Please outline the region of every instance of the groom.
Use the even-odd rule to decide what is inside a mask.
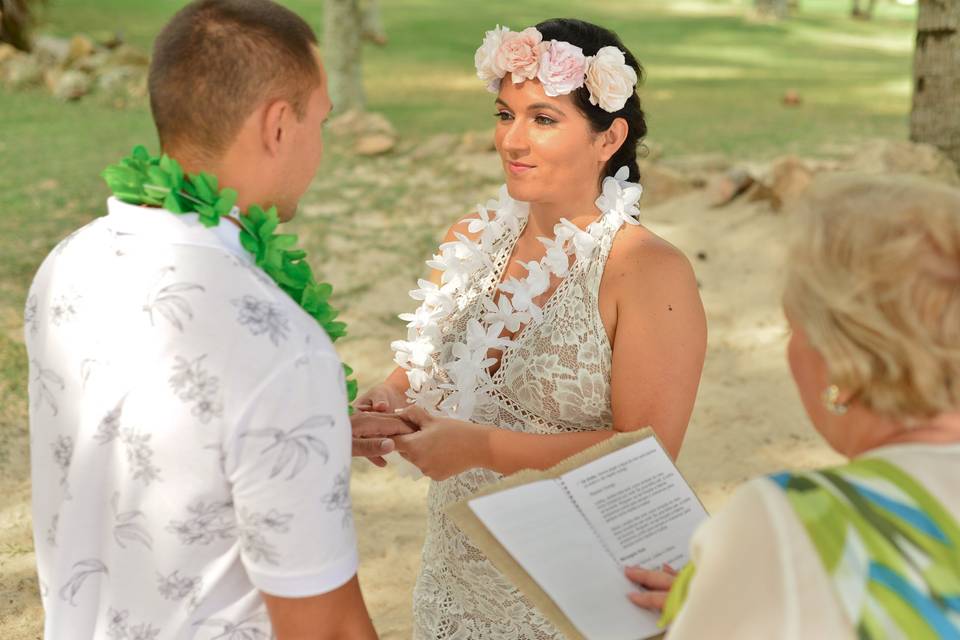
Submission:
[[[323,328],[258,267],[241,242],[236,209],[218,221],[109,199],[107,214],[62,241],[39,269],[28,298],[24,327],[30,364],[33,521],[47,640],[90,638],[376,638],[356,580],[357,556],[349,495],[351,443],[343,369]],[[321,126],[332,108],[315,35],[301,18],[270,0],[197,0],[176,14],[156,39],[149,80],[151,107],[162,149],[192,175],[205,172],[236,192],[239,212],[253,205],[276,205],[281,219],[290,219],[316,171],[322,155]],[[162,183],[155,170],[146,180]]]

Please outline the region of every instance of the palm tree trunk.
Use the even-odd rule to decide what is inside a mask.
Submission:
[[[759,15],[767,17],[773,17],[779,19],[783,19],[788,17],[789,10],[787,0],[755,0],[754,4],[756,10]]]
[[[31,48],[29,32],[35,20],[34,13],[40,2],[28,0],[0,0],[0,41],[10,44],[16,48],[28,52]]]
[[[362,67],[361,63],[363,23],[359,4],[359,0],[325,0],[324,9],[324,62],[327,70],[329,86],[332,102],[339,113],[353,109],[364,110],[366,102],[362,81]]]
[[[914,66],[914,86],[913,105],[910,124],[912,140],[936,145],[960,167],[960,0],[920,0]]]

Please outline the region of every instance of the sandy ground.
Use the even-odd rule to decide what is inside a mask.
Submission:
[[[644,208],[644,223],[682,249],[692,260],[700,280],[710,328],[709,350],[697,405],[678,465],[710,511],[718,510],[736,486],[748,478],[787,467],[812,467],[838,460],[809,428],[785,364],[785,325],[779,308],[780,268],[786,224],[785,214],[773,213],[765,203],[736,203],[721,209],[709,209],[703,191],[696,191],[656,207]],[[496,171],[459,171],[454,160],[426,170],[415,159],[386,159],[318,179],[295,227],[318,254],[321,272],[338,286],[352,334],[340,347],[342,356],[358,371],[362,388],[377,382],[391,369],[390,342],[403,334],[395,315],[413,306],[406,294],[422,271],[427,252],[454,217],[496,193]],[[381,470],[364,461],[356,461],[352,486],[362,561],[360,579],[378,631],[386,639],[409,639],[411,626],[411,598],[425,527],[425,497],[429,481],[401,477],[392,469]],[[5,490],[0,498],[0,637],[10,640],[41,638],[42,615],[37,595],[30,529],[26,431],[21,429],[10,443],[0,471]]]

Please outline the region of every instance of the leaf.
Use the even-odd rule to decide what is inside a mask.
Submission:
[[[163,204],[163,208],[174,213],[182,213],[184,212],[180,205],[180,204],[174,193],[172,191],[167,194],[164,200]]]
[[[141,544],[147,548],[152,550],[153,539],[150,533],[144,527],[137,523],[129,523],[118,525],[114,530],[114,537],[118,545],[122,548],[126,548],[124,541]]]
[[[176,312],[171,306],[163,301],[158,301],[151,309],[157,311],[171,323],[177,329],[182,332],[183,330],[183,325]],[[151,314],[151,320],[152,318],[152,312]]]
[[[291,462],[296,452],[297,444],[292,442],[285,442],[275,463],[271,470],[270,477],[271,479],[282,473],[283,469]]]
[[[158,293],[158,297],[161,296],[172,293],[180,293],[195,290],[203,291],[205,290],[203,286],[196,284],[184,282],[180,282],[176,283],[173,283],[162,288]]]
[[[229,188],[225,188],[220,193],[215,208],[220,215],[225,215],[231,211],[235,204],[239,194],[234,190]]]
[[[109,574],[107,568],[101,561],[94,559],[89,559],[75,563],[73,567],[74,571],[67,583],[60,589],[59,594],[61,599],[68,602],[73,606],[76,606],[74,599],[76,595],[89,577],[98,573]]]

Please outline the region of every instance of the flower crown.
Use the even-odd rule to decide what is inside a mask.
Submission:
[[[543,36],[536,28],[530,27],[519,33],[498,25],[496,29],[486,32],[484,40],[474,56],[478,77],[487,83],[488,90],[495,93],[499,90],[501,79],[510,73],[515,84],[535,78],[540,81],[546,94],[551,97],[568,94],[584,85],[588,89],[590,102],[611,113],[621,110],[634,92],[638,78],[635,70],[625,62],[624,52],[613,46],[602,47],[594,56],[585,56],[581,48],[569,43],[553,40],[543,43]]]

